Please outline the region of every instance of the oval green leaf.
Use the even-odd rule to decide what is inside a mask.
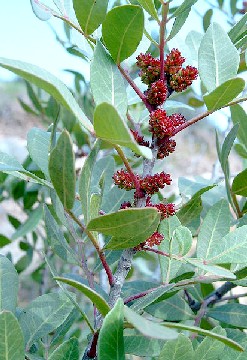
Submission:
[[[202,40],[200,45],[199,52],[199,71],[200,77],[209,92],[211,92],[217,87],[226,81],[232,78],[236,77],[238,69],[239,63],[239,55],[237,49],[235,48],[226,32],[222,29],[220,25],[216,23],[212,23],[209,27]]]
[[[104,20],[107,12],[108,0],[101,0],[97,1],[93,0],[73,0],[73,5],[77,19],[79,23],[81,28],[85,34],[85,35],[89,35],[93,33],[99,26]]]
[[[98,217],[91,220],[86,228],[89,230],[97,231],[106,235],[110,235],[127,239],[127,238],[135,236],[136,238],[143,230],[143,228],[147,228],[153,224],[153,222],[160,219],[160,216],[156,208],[137,208],[121,210],[114,213],[109,214]]]
[[[95,103],[98,105],[101,103],[105,102],[109,103],[114,106],[117,111],[123,119],[126,115],[128,102],[127,101],[126,87],[122,76],[118,68],[110,56],[106,51],[101,42],[98,41],[95,48],[94,55],[90,70],[91,76],[91,87]]]
[[[246,169],[240,173],[234,178],[232,186],[232,190],[235,194],[240,195],[247,197],[247,169]]]
[[[16,308],[17,302],[18,286],[19,284],[17,271],[12,263],[7,257],[0,255],[0,311],[5,310],[6,310],[10,311],[14,313]]]
[[[59,346],[49,355],[48,360],[78,360],[79,358],[79,344],[77,339],[75,338],[70,338],[70,339],[64,342]]]
[[[231,101],[233,100],[244,90],[245,86],[245,82],[243,79],[239,78],[236,78],[228,80],[219,86],[217,88],[207,95],[203,97],[208,110],[210,111],[214,111],[221,108],[226,105]]]
[[[47,92],[51,95],[62,105],[74,114],[79,121],[82,127],[86,128],[89,132],[93,132],[93,126],[89,120],[83,112],[70,91],[59,79],[47,71],[39,67],[25,62],[3,58],[1,56],[0,61],[0,66],[7,69],[24,78],[24,79],[33,83]]]
[[[19,359],[21,360],[25,358],[24,347],[24,340],[22,332],[19,324],[15,316],[11,312],[5,311],[0,313],[0,356],[1,360],[15,360]]]
[[[104,22],[102,26],[102,33],[104,42],[110,53],[114,61],[118,64],[120,63],[134,53],[138,46],[141,40],[143,35],[144,25],[144,16],[142,8],[140,6],[130,5],[122,5],[114,8],[108,13]]]
[[[68,132],[65,129],[60,136],[58,140],[56,145],[52,151],[50,155],[49,164],[49,171],[51,180],[59,198],[66,209],[70,209],[73,207],[75,196],[75,184],[76,180],[75,167],[75,156],[73,150],[73,146]]]
[[[69,285],[77,289],[78,290],[90,299],[97,308],[102,315],[105,316],[110,310],[110,308],[106,301],[103,298],[103,297],[86,285],[79,282],[69,277],[54,277],[55,280],[60,281]]]
[[[114,307],[106,316],[104,320],[100,331],[98,343],[98,356],[99,360],[117,360],[115,359],[121,360],[125,360],[124,342],[123,335],[123,322],[124,318],[123,309],[124,305],[122,299],[118,299]]]
[[[138,145],[134,139],[127,126],[123,120],[119,115],[116,109],[111,105],[107,103],[102,103],[96,107],[94,114],[94,124],[96,135],[100,138],[112,144],[115,144],[127,147],[134,151],[136,153],[150,159],[152,158],[152,153],[150,149],[146,147]]]

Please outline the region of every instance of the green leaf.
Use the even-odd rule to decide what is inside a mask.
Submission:
[[[203,260],[191,258],[184,258],[185,261],[194,266],[198,268],[203,270],[208,273],[213,274],[220,278],[232,279],[236,279],[236,276],[230,271],[222,267],[214,265],[208,265],[206,264],[208,263]]]
[[[171,291],[171,289],[176,285],[172,284],[167,284],[169,285],[162,285],[156,289],[149,293],[143,297],[135,301],[133,305],[131,305],[131,309],[136,312],[137,312],[142,309],[144,309],[158,299],[163,295],[166,293]]]
[[[96,291],[92,290],[89,286],[85,285],[80,282],[73,279],[68,276],[69,277],[54,277],[55,280],[60,281],[69,285],[77,289],[78,290],[90,299],[97,308],[102,315],[104,316],[110,311],[110,307],[109,306],[106,302],[101,295],[99,295]]]
[[[226,81],[232,78],[236,77],[239,64],[239,55],[237,50],[229,38],[226,32],[222,29],[220,25],[216,23],[212,23],[209,27],[202,40],[200,45],[199,52],[199,71],[200,77],[209,92],[211,92],[220,85]]]
[[[7,311],[0,312],[0,356],[1,360],[18,360],[16,359],[24,360],[25,356],[24,349],[24,340],[22,332],[19,324],[16,318],[12,313]]]
[[[245,169],[245,170],[238,174],[234,179],[232,185],[232,189],[233,193],[247,197],[247,169]]]
[[[102,33],[104,42],[110,53],[114,61],[118,64],[133,54],[142,39],[144,26],[144,16],[142,8],[140,6],[130,5],[124,5],[115,7],[110,11],[108,13],[104,22],[102,26]]]
[[[98,1],[92,0],[73,0],[73,5],[77,19],[79,23],[81,28],[86,35],[89,35],[93,33],[99,26],[104,20],[107,12],[108,0],[102,0]]]
[[[235,350],[231,349],[232,348],[225,347],[224,351],[222,352],[221,357],[225,360],[233,360],[231,359],[238,360],[245,360],[247,347],[247,337],[245,333],[245,332],[242,331],[237,329],[226,329],[227,333],[227,336],[240,344],[244,348],[244,352],[240,353]]]
[[[233,126],[233,127],[230,131],[226,137],[222,146],[220,158],[220,162],[222,167],[223,172],[225,173],[227,172],[228,158],[232,147],[236,138],[238,131],[239,125],[237,124]]]
[[[226,200],[222,199],[211,207],[208,212],[200,228],[200,231],[198,235],[197,248],[197,257],[201,259],[207,259],[211,257],[211,254],[215,245],[216,244],[220,243],[222,238],[229,233],[230,229],[231,220],[231,216],[228,203]]]
[[[231,112],[231,117],[234,125],[238,123],[239,125],[239,129],[237,134],[237,138],[247,147],[247,115],[245,111],[240,105],[236,104],[230,108]]]
[[[85,224],[89,223],[88,222],[89,208],[90,204],[91,190],[91,186],[93,170],[94,164],[95,164],[97,155],[100,148],[100,140],[97,140],[95,143],[93,148],[90,153],[86,159],[82,168],[81,174],[79,180],[79,191],[84,219]]]
[[[24,169],[23,167],[15,158],[8,154],[4,153],[0,151],[0,171],[13,176],[24,180],[28,182],[31,182],[41,184],[49,187],[52,188],[52,185],[48,182],[42,179],[30,172]]]
[[[195,326],[184,325],[186,324],[171,323],[165,322],[164,325],[169,328],[181,330],[187,330],[193,332],[195,332],[202,335],[211,337],[212,338],[222,342],[226,345],[234,349],[239,351],[243,351],[244,350],[242,346],[233,340],[219,334],[214,333],[214,332],[200,328],[199,328]]]
[[[55,147],[52,151],[50,155],[49,162],[49,171],[52,182],[59,198],[66,209],[71,209],[73,206],[75,198],[75,184],[76,180],[75,167],[75,156],[73,150],[73,146],[68,132],[65,129],[60,136]]]
[[[138,333],[134,330],[125,330],[124,342],[126,355],[127,354],[131,354],[142,357],[148,357],[146,356],[154,357],[158,357],[162,348],[164,341],[145,337]]]
[[[124,306],[124,315],[127,321],[136,329],[142,334],[145,336],[150,337],[156,339],[167,340],[176,339],[178,335],[178,333],[172,330],[166,328],[157,323],[148,320],[144,318],[126,306]]]
[[[247,159],[247,151],[244,145],[240,144],[235,144],[234,147],[235,150],[239,156],[245,159]]]
[[[152,154],[150,149],[146,147],[138,145],[134,139],[128,128],[126,124],[119,115],[116,109],[111,105],[107,103],[102,103],[96,107],[94,114],[94,124],[96,135],[100,138],[112,144],[115,144],[127,147],[134,151],[134,152],[147,158],[151,159]]]
[[[191,55],[193,58],[193,60],[197,61],[198,59],[198,51],[200,44],[201,40],[202,40],[203,36],[202,34],[196,31],[192,30],[193,31],[190,31],[186,37],[185,42],[188,48],[190,49]],[[193,105],[189,103],[189,105],[193,106],[195,105]]]
[[[64,293],[49,293],[41,296],[32,301],[24,310],[20,315],[19,320],[24,336],[26,345],[26,349],[29,349],[35,341],[47,335],[59,327],[66,319],[74,308],[74,306],[72,303]]]
[[[175,229],[173,237],[173,241],[177,242],[179,245],[179,254],[182,255],[182,256],[187,254],[190,250],[192,246],[192,236],[191,231],[187,228],[181,225]]]
[[[173,296],[156,304],[153,304],[147,307],[146,307],[145,311],[150,314],[157,318],[169,321],[178,321],[187,320],[193,318],[193,313],[186,301],[183,299],[179,293],[178,293]]]
[[[90,221],[86,229],[100,232],[106,235],[116,236],[107,244],[106,248],[115,249],[134,247],[144,240],[148,238],[157,228],[160,218],[159,213],[153,208],[144,208],[140,209],[136,208],[137,209],[129,209],[121,210],[117,212],[101,216]]]
[[[11,243],[11,240],[9,238],[2,234],[0,234],[0,248],[1,248]]]
[[[209,317],[211,317],[221,322],[234,326],[241,328],[247,328],[247,306],[242,304],[234,303],[230,303],[232,304],[227,304],[210,309],[207,313]]]
[[[78,339],[74,338],[70,338],[70,339],[64,342],[59,346],[49,355],[48,360],[78,360],[79,358],[79,348]]]
[[[45,204],[44,209],[44,218],[46,227],[47,235],[47,242],[54,252],[57,255],[63,260],[67,263],[74,264],[79,264],[80,262],[77,258],[76,254],[73,250],[68,244],[62,233],[55,220],[48,209],[48,208]]]
[[[40,221],[43,215],[43,211],[42,206],[39,206],[39,207],[32,211],[31,214],[25,222],[18,227],[16,231],[12,236],[12,240],[15,240],[26,235],[28,233],[29,233],[35,229]]]
[[[210,185],[202,188],[194,194],[190,200],[177,212],[177,216],[180,221],[182,225],[186,226],[191,223],[191,221],[195,219],[198,215],[199,216],[202,210],[202,206],[201,195],[216,186],[214,185]]]
[[[180,31],[187,19],[190,13],[190,10],[192,9],[187,9],[177,15],[172,27],[171,31],[167,39],[167,41],[168,41],[175,37],[179,31]]]
[[[220,342],[215,339],[208,337],[206,337],[198,346],[195,351],[195,359],[206,360],[217,360],[221,355],[225,347],[224,343]],[[226,331],[219,326],[213,329],[212,328],[212,332],[224,336],[226,336]]]
[[[122,299],[118,299],[116,303],[113,308],[106,316],[103,322],[100,332],[98,342],[98,356],[99,360],[117,360],[115,359],[121,360],[125,360],[125,356],[123,334],[123,322],[124,318],[123,309],[124,305]]]
[[[11,312],[15,313],[16,305],[17,305],[18,283],[19,285],[18,279],[18,275],[14,266],[10,260],[7,257],[0,255],[0,311],[5,310],[11,311]]]
[[[27,146],[29,153],[29,154],[32,159],[39,167],[44,174],[49,178],[48,163],[48,157],[50,146],[50,133],[47,132],[38,128],[33,128],[28,132],[27,137]]]
[[[162,350],[158,359],[159,360],[169,359],[170,360],[193,360],[194,356],[194,353],[192,344],[191,340],[184,335],[183,334],[179,334],[178,338],[175,340],[170,340],[166,342]],[[199,359],[201,358],[196,358]]]
[[[235,44],[235,43],[238,39],[242,32],[243,33],[246,29],[247,13],[241,17],[241,18],[231,29],[228,34],[232,42]]]
[[[188,10],[191,10],[191,7],[198,1],[196,0],[184,0],[182,4],[174,11],[173,16],[177,17],[179,15],[183,13]]]
[[[138,0],[138,2],[152,17],[159,22],[159,18],[155,7],[154,2],[153,0]]]
[[[213,11],[212,9],[208,9],[204,15],[203,18],[203,28],[205,32],[206,32],[211,23],[212,15],[213,15]]]
[[[222,84],[210,93],[206,95],[203,97],[208,110],[210,111],[214,111],[223,107],[229,103],[231,101],[237,97],[237,95],[243,91],[245,87],[245,82],[243,79],[239,78],[235,78],[227,81]]]
[[[34,65],[25,62],[3,58],[0,58],[0,66],[9,70],[22,77],[26,80],[32,82],[39,87],[43,89],[51,95],[62,105],[74,114],[79,121],[82,127],[86,129],[91,132],[93,132],[93,126],[83,112],[70,91],[59,79],[47,71]]]
[[[229,263],[244,264],[246,263],[247,249],[247,225],[241,226],[243,227],[238,228],[232,232],[231,232],[221,239],[221,241],[215,244],[211,251],[211,255],[208,259],[207,264],[220,264]]]
[[[90,70],[91,76],[91,87],[95,103],[98,105],[104,102],[108,103],[114,106],[117,111],[123,119],[126,115],[128,102],[127,101],[127,97],[125,85],[123,78],[115,63],[113,61],[109,54],[108,54],[100,41],[98,41],[95,48],[94,55]]]

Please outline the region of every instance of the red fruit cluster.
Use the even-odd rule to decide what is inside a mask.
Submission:
[[[167,115],[165,110],[159,109],[157,109],[151,113],[149,123],[150,127],[150,131],[152,132],[154,136],[160,139],[171,136],[176,128],[185,122],[185,117],[180,114],[173,114],[169,116]]]
[[[145,92],[146,98],[147,98],[149,103],[153,105],[158,105],[156,106],[162,105],[165,101],[167,97],[168,93],[168,89],[165,82],[161,80],[159,80],[151,84],[147,91]]]
[[[161,214],[161,220],[162,220],[171,216],[175,215],[175,204],[171,203],[166,203],[168,204],[159,203],[161,204],[155,204],[154,207],[156,207]]]
[[[192,84],[192,81],[196,79],[198,75],[198,71],[195,67],[189,66],[185,66],[187,67],[180,70],[176,73],[171,76],[170,81],[170,86],[173,90],[177,92],[181,92],[186,89],[186,88]]]
[[[148,195],[152,195],[165,187],[165,185],[170,185],[172,180],[170,174],[166,174],[165,172],[161,172],[160,174],[148,175],[142,179],[140,181],[140,186],[143,191]]]
[[[152,57],[151,54],[143,54],[141,53],[137,58],[137,60],[136,65],[141,69],[139,73],[139,75],[141,78],[142,82],[148,85],[150,85],[154,82],[158,80],[160,76],[160,60]]]

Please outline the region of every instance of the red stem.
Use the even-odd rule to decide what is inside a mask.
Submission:
[[[150,113],[151,112],[155,110],[155,109],[147,100],[145,96],[137,86],[131,78],[124,70],[119,64],[118,67],[120,71],[124,77],[133,89],[143,102],[146,107]]]
[[[90,358],[94,359],[96,357],[97,351],[97,343],[99,334],[100,333],[96,332],[93,337],[92,343],[90,348],[87,353],[87,356]]]
[[[186,128],[201,120],[214,112],[215,111],[207,111],[189,120],[181,125],[175,129],[171,136],[171,137],[175,135]]]
[[[114,278],[111,270],[106,260],[104,253],[103,254],[102,250],[99,250],[98,253],[99,257],[107,275],[110,286],[112,286],[114,283]]]
[[[163,82],[165,78],[164,69],[164,57],[165,39],[165,28],[167,20],[168,6],[170,6],[166,3],[162,3],[162,19],[160,25],[160,46],[159,44],[160,52],[160,80],[163,80]]]
[[[168,257],[170,257],[170,254],[164,252],[159,250],[147,247],[143,247],[143,248],[142,250],[156,253],[157,254],[162,255]]]

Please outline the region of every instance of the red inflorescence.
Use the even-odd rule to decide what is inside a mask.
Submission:
[[[127,202],[125,201],[121,204],[120,208],[121,210],[124,209],[131,208],[132,206],[130,202],[128,200]]]
[[[137,61],[136,64],[141,70],[139,74],[143,83],[149,85],[154,82],[158,80],[160,76],[160,60],[152,57],[151,54],[143,54],[142,53],[137,57]]]
[[[164,236],[160,233],[156,231],[157,232],[155,232],[144,242],[143,246],[145,246],[152,247],[156,245],[160,245],[163,240],[164,240]]]
[[[169,218],[167,217],[175,215],[175,204],[171,203],[166,203],[168,204],[159,203],[161,204],[155,204],[154,207],[156,207],[161,214],[161,220],[165,219],[163,218]]]
[[[166,99],[168,94],[168,90],[165,82],[161,80],[159,80],[155,82],[151,84],[151,85],[145,93],[147,99],[150,104],[160,106],[158,105],[162,105]]]
[[[166,174],[165,172],[161,172],[160,174],[150,175],[148,175],[142,179],[140,179],[140,187],[146,194],[151,195],[152,195],[165,187],[165,185],[170,185],[172,180],[171,179],[170,174]]]
[[[113,175],[113,177],[114,183],[120,188],[124,189],[127,191],[134,189],[135,189],[135,185],[133,180],[131,176],[128,172],[123,169],[119,170]],[[138,180],[139,176],[137,175],[135,175]]]
[[[150,145],[148,141],[145,141],[143,136],[139,135],[138,131],[135,131],[131,129],[130,130],[133,135],[135,139],[138,144],[144,146],[149,147],[149,145]]]
[[[157,139],[158,150],[157,155],[157,159],[163,159],[163,158],[168,156],[175,151],[176,143],[176,141],[167,137],[162,138],[164,139]]]
[[[183,91],[184,90],[193,83],[191,82],[196,79],[198,75],[198,70],[194,67],[190,66],[186,66],[186,68],[182,69],[178,72],[177,73],[172,75],[170,81],[170,86],[174,91],[179,92]]]
[[[182,64],[185,62],[185,58],[181,56],[181,52],[177,49],[172,49],[168,55],[167,56],[165,61],[164,62],[164,69],[165,73],[170,74],[175,74],[182,68]]]
[[[157,109],[151,113],[149,122],[150,128],[150,130],[157,138],[162,139],[168,136],[168,137],[172,135],[174,131],[177,127],[185,122],[185,118],[180,114],[173,114],[169,116],[167,115],[165,110],[159,109]]]

